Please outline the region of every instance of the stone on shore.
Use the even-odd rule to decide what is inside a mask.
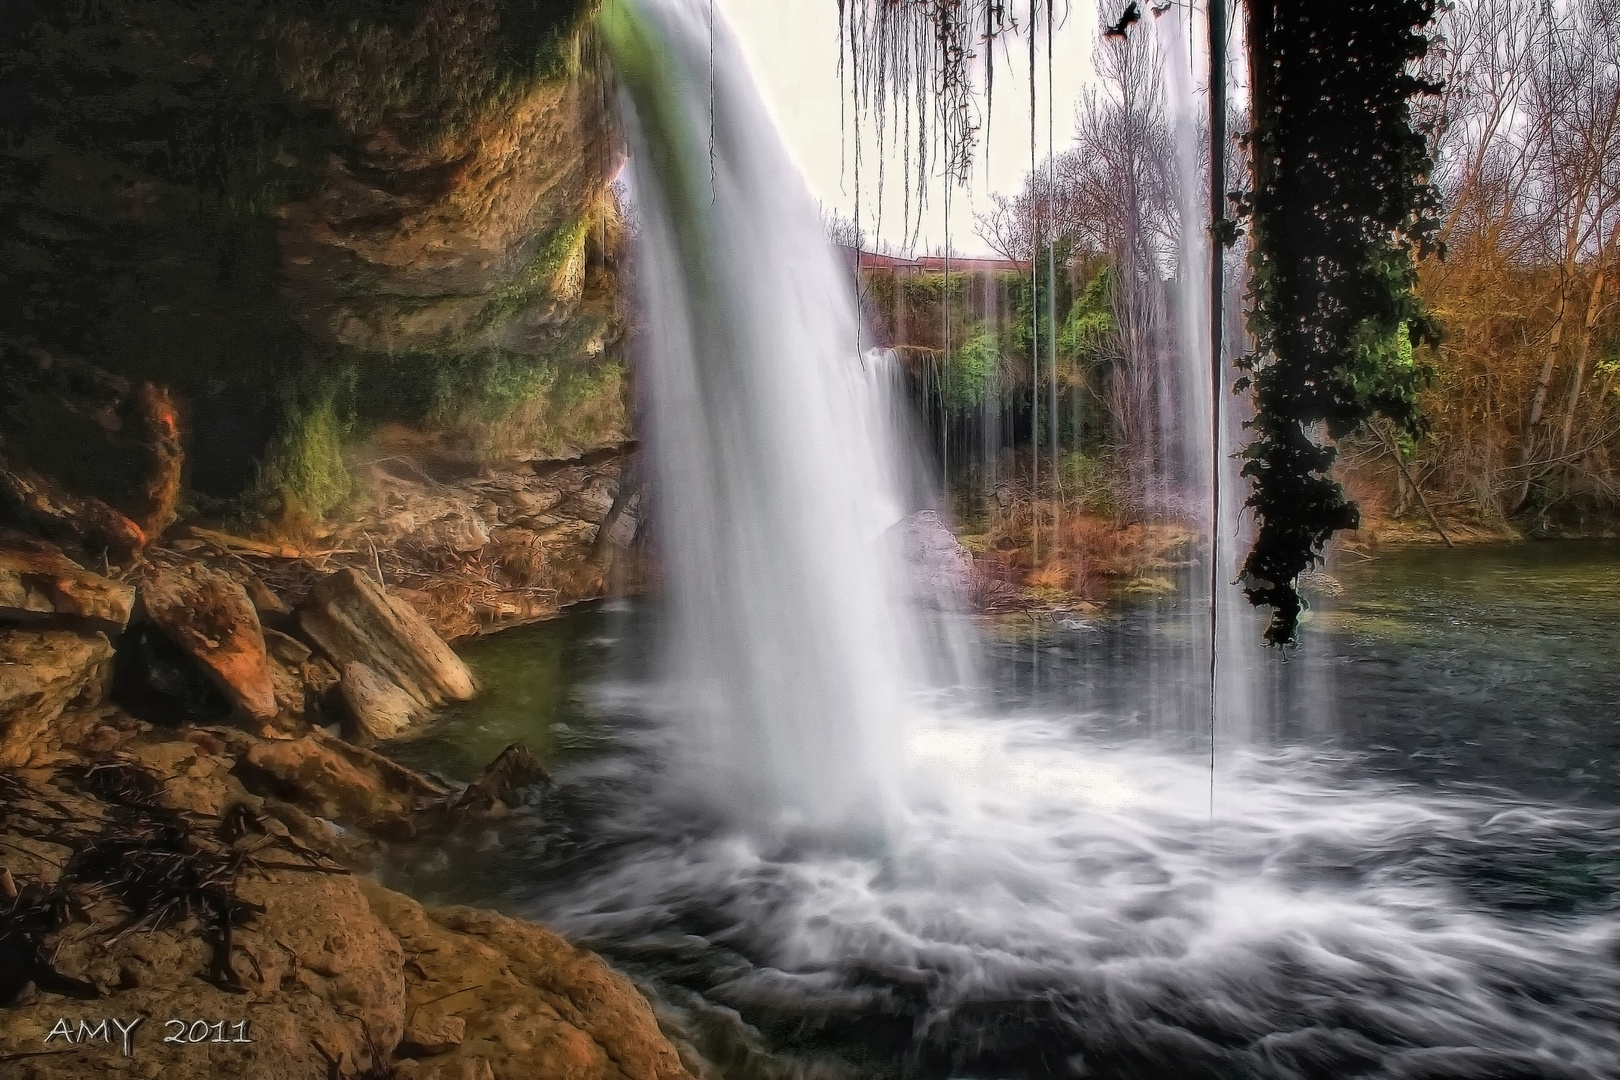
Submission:
[[[357,661],[406,692],[423,710],[473,698],[477,688],[470,670],[421,615],[402,599],[393,597],[359,571],[347,567],[317,582],[297,616],[303,635],[341,669]]]
[[[406,731],[423,711],[422,706],[404,690],[359,661],[351,661],[344,666],[339,685],[339,692],[348,712],[344,725],[344,737],[352,741],[386,741]]]

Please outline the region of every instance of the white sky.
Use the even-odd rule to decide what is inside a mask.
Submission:
[[[838,72],[838,17],[836,0],[716,0],[739,39],[764,98],[814,196],[847,217],[855,212],[854,147],[841,131]],[[1029,92],[1027,41],[1019,37],[998,48],[989,153],[985,154],[985,134],[982,129],[970,189],[952,192],[949,235],[953,249],[963,254],[988,253],[973,231],[973,212],[988,209],[990,192],[1017,192],[1029,167]],[[1070,144],[1076,102],[1092,78],[1091,51],[1098,30],[1093,0],[1060,0],[1056,7],[1071,9],[1056,31],[1052,75],[1054,140],[1060,149]],[[880,234],[876,228],[877,148],[868,131],[861,175],[861,222],[868,236],[897,244],[902,241],[903,180],[899,154],[890,152]],[[919,249],[932,250],[946,238],[943,189],[934,179],[919,239]],[[1043,28],[1037,63],[1037,155],[1043,160],[1048,153],[1046,48]],[[1012,0],[1008,7],[1023,26],[1026,0]]]

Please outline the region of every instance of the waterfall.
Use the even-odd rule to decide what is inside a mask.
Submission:
[[[890,357],[861,353],[857,305],[848,271],[825,238],[820,215],[759,97],[737,43],[703,0],[612,0],[600,19],[622,92],[640,229],[637,248],[640,313],[635,376],[658,487],[659,541],[666,571],[668,703],[679,712],[685,754],[670,767],[695,792],[748,822],[786,824],[828,831],[880,823],[893,807],[903,716],[914,693],[928,683],[923,623],[896,588],[905,570],[893,527],[910,511],[908,458],[891,399]]]

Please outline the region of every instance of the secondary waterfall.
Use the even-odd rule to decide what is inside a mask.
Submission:
[[[910,696],[925,680],[917,621],[893,586],[904,570],[890,529],[907,514],[905,458],[879,355],[862,355],[851,276],[825,238],[818,211],[768,116],[728,28],[710,24],[710,5],[693,0],[614,1],[601,22],[624,90],[638,212],[641,325],[638,380],[658,488],[657,512],[671,608],[668,638],[672,699],[692,737],[679,770],[740,815],[824,828],[874,820],[888,806],[901,718]]]

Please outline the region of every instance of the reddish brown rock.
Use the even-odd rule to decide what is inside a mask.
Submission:
[[[61,618],[84,620],[112,633],[121,631],[130,619],[135,597],[135,587],[88,571],[48,545],[41,545],[0,550],[0,618],[22,620]]]
[[[367,828],[392,833],[410,830],[409,815],[420,803],[446,795],[445,789],[378,754],[334,738],[316,728],[300,738],[285,740],[251,740],[241,758],[249,770],[249,787],[270,789],[319,816],[331,819],[346,818]]]
[[[76,494],[49,477],[25,466],[15,466],[0,454],[0,494],[19,509],[23,518],[46,535],[79,541],[88,547],[106,551],[111,558],[124,561],[146,544],[147,536],[137,524],[98,498]]]
[[[466,1022],[462,1017],[451,1015],[419,1014],[408,1024],[399,1052],[416,1058],[429,1057],[448,1052],[463,1042],[466,1030]]]
[[[411,1026],[453,1016],[463,1021],[463,1038],[430,1061],[435,1072],[413,1074],[450,1077],[484,1075],[474,1060],[482,1058],[494,1080],[533,1080],[551,1078],[574,1080],[691,1080],[676,1052],[660,1031],[648,1002],[597,955],[575,947],[543,927],[472,908],[458,907],[428,910],[408,898],[366,881],[361,884],[373,911],[398,938],[405,952],[415,957],[422,979],[407,987]]]
[[[192,562],[181,566],[156,568],[143,579],[140,594],[142,616],[190,655],[224,695],[250,718],[261,723],[274,720],[278,714],[274,683],[258,615],[241,585],[223,574]]]

